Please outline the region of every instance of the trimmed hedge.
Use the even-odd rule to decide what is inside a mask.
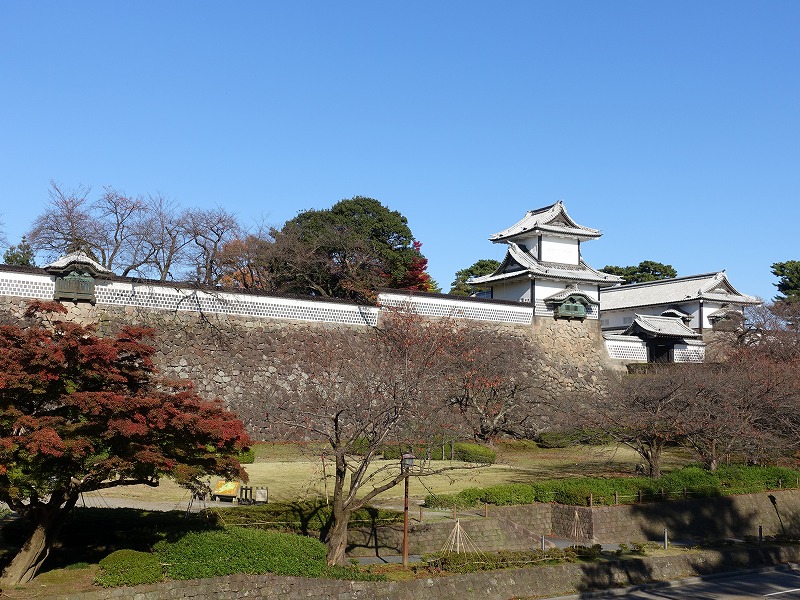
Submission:
[[[454,445],[454,452],[456,460],[472,463],[487,464],[494,464],[496,461],[496,453],[489,448],[478,444],[459,442]]]
[[[211,531],[191,533],[177,540],[159,542],[154,548],[157,565],[159,560],[164,563],[166,573],[169,578],[179,580],[214,577],[238,573],[259,574],[271,573],[282,575],[368,581],[383,581],[386,577],[376,574],[364,573],[355,568],[347,566],[328,566],[325,560],[327,547],[318,540],[298,535],[232,527],[223,531]]]
[[[156,583],[163,580],[163,572],[158,557],[154,554],[127,549],[123,549],[111,553],[99,562],[99,571],[95,578],[95,583],[104,587],[130,586]]]
[[[164,563],[167,576],[178,580],[214,577],[238,573],[260,574],[269,573],[307,577],[320,577],[325,569],[325,546],[317,540],[302,536],[235,527],[220,531],[192,532],[174,541],[160,541],[154,547],[160,561]]]
[[[800,471],[781,467],[765,467],[735,465],[722,467],[712,472],[696,466],[690,466],[667,474],[656,480],[642,477],[608,478],[578,478],[545,481],[533,484],[510,484],[479,488],[469,488],[455,494],[425,497],[425,505],[433,508],[469,507],[484,503],[499,505],[531,504],[537,502],[553,502],[570,505],[586,505],[590,496],[595,505],[629,504],[645,501],[653,501],[752,493],[789,487],[797,487],[800,480]]]
[[[252,448],[247,448],[239,453],[237,458],[241,464],[253,464],[255,461],[255,450]]]

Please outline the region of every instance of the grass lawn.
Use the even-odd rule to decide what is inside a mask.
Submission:
[[[495,445],[498,456],[497,464],[488,467],[459,469],[436,475],[410,478],[410,495],[414,501],[421,502],[425,495],[454,493],[466,488],[487,486],[506,483],[523,483],[578,476],[607,476],[632,475],[640,458],[631,449],[615,446],[577,447],[543,449],[530,442],[506,442]],[[325,497],[325,480],[331,493],[333,485],[333,463],[327,457],[324,478],[322,455],[325,447],[318,446],[278,443],[256,445],[256,461],[245,466],[250,478],[249,486],[268,487],[270,499],[274,501],[306,500]],[[188,492],[165,478],[157,489],[144,486],[114,488],[98,493],[87,493],[87,497],[102,495],[103,498],[128,498],[146,501],[180,502],[188,499]],[[689,462],[688,456],[679,449],[666,453],[663,468],[667,471],[678,468]],[[398,486],[377,497],[376,504],[390,505],[402,497],[403,487]],[[375,460],[371,470],[396,468],[397,461]],[[444,461],[433,461],[431,467],[469,465]]]

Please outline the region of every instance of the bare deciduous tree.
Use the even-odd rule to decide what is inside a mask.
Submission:
[[[686,371],[669,365],[651,365],[644,374],[626,376],[612,385],[608,394],[595,396],[587,405],[576,407],[575,422],[587,428],[591,427],[610,435],[618,442],[636,451],[646,463],[649,476],[660,478],[662,453],[667,444],[679,442],[685,434],[686,389],[689,383]]]
[[[36,218],[27,237],[34,249],[49,252],[53,259],[62,254],[81,250],[93,255],[100,245],[101,233],[96,221],[92,216],[91,204],[88,198],[91,189],[82,186],[72,189],[64,188],[54,181],[50,181],[51,186],[49,191],[50,199],[45,212]]]
[[[241,228],[235,216],[221,207],[215,209],[190,211],[186,215],[188,230],[194,250],[190,257],[191,271],[189,278],[201,284],[212,285],[217,284],[223,275],[221,255],[224,245],[241,235]]]
[[[142,231],[140,236],[146,249],[145,253],[148,257],[146,273],[161,281],[171,280],[179,269],[183,269],[187,247],[191,242],[188,211],[181,209],[176,202],[160,194],[149,196],[146,202],[147,206],[146,216],[140,224]]]
[[[369,332],[335,326],[308,343],[308,352],[294,377],[283,378],[283,387],[271,388],[268,418],[271,423],[284,428],[289,436],[324,440],[335,462],[335,481],[332,499],[332,521],[327,540],[329,564],[342,563],[345,557],[348,518],[352,512],[367,504],[377,495],[397,485],[404,477],[397,464],[375,466],[374,462],[387,442],[416,444],[446,431],[451,438],[458,423],[450,405],[447,381],[460,366],[465,347],[462,327],[449,320],[431,321],[399,310],[383,316],[379,327]],[[424,475],[455,467],[447,466],[437,470],[415,471],[414,475]]]
[[[537,393],[536,374],[543,358],[525,336],[500,333],[495,329],[473,326],[465,333],[467,340],[463,371],[459,373],[460,377],[454,384],[453,401],[478,441],[491,442],[501,435],[532,438],[542,430],[544,403]]]

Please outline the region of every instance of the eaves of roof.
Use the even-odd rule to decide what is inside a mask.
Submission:
[[[544,231],[560,235],[582,239],[592,239],[600,237],[602,234],[599,230],[590,228],[577,224],[568,214],[563,205],[563,200],[554,204],[527,212],[523,218],[512,226],[490,236],[489,240],[496,243],[501,242],[506,242],[518,236],[528,236],[537,231]],[[552,221],[560,216],[564,219],[566,225],[559,223],[553,224]]]
[[[602,310],[634,309],[647,306],[672,305],[695,301],[702,299],[742,305],[755,305],[761,302],[755,297],[739,293],[728,281],[724,271],[625,285],[602,289],[601,294]],[[720,287],[729,290],[730,294],[718,294],[710,292]]]

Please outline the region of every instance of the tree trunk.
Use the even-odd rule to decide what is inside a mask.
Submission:
[[[50,550],[77,498],[70,498],[63,506],[52,502],[35,509],[31,515],[35,522],[35,528],[16,555],[3,571],[0,580],[0,588],[13,586],[22,583],[26,583],[33,579],[48,556]]]
[[[349,514],[345,514],[342,519],[335,517],[328,533],[328,537],[326,541],[327,548],[326,559],[327,565],[340,565],[345,564],[348,532],[348,526]]]
[[[343,450],[336,448],[335,482],[332,503],[331,526],[325,541],[327,546],[326,559],[328,565],[341,565],[345,563],[347,542],[348,524],[351,511],[347,508],[344,490],[345,482],[347,475],[346,458]]]
[[[648,464],[649,476],[653,479],[659,479],[661,476],[661,457],[663,446],[657,443],[651,443],[645,455]]]

